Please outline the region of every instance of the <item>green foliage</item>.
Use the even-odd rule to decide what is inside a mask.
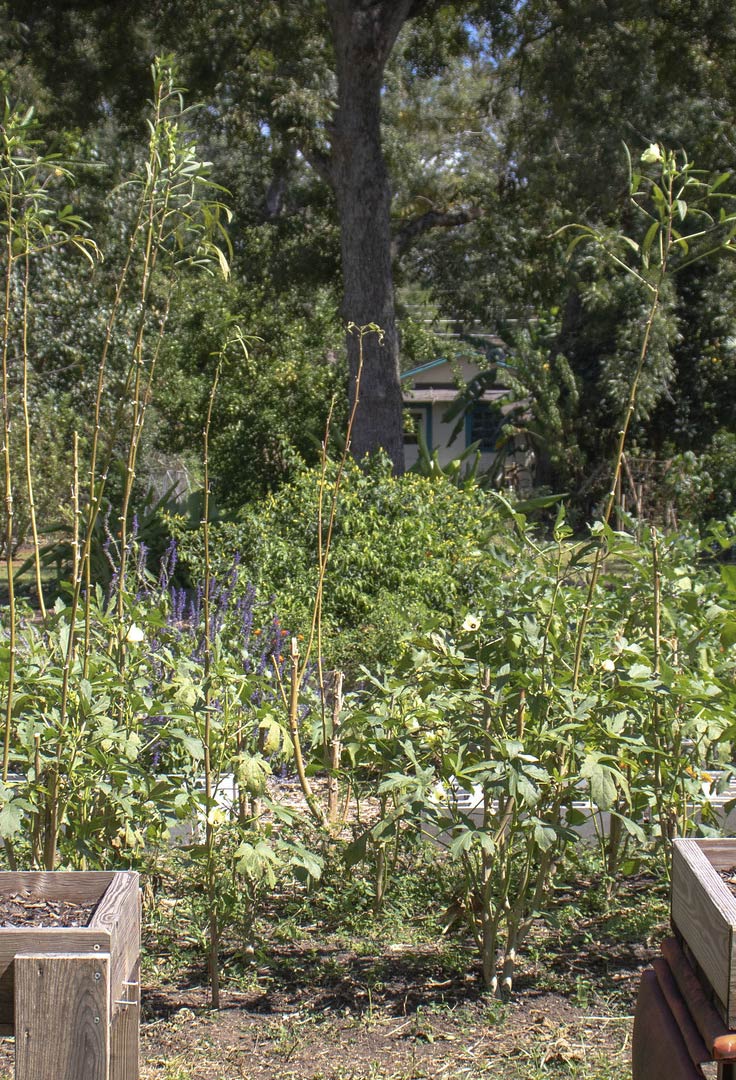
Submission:
[[[349,849],[352,861],[417,830],[438,838],[463,873],[466,897],[464,909],[478,946],[487,986],[512,982],[515,952],[537,913],[545,908],[565,851],[579,840],[574,828],[588,822],[599,839],[610,877],[616,876],[629,853],[693,829],[709,833],[708,811],[696,816],[711,782],[710,770],[728,751],[733,706],[730,579],[694,566],[698,546],[690,538],[649,536],[642,541],[606,530],[608,557],[588,621],[581,677],[576,682],[570,662],[587,597],[587,573],[594,545],[572,541],[560,513],[553,540],[542,539],[517,512],[510,517],[514,529],[486,546],[487,577],[461,627],[440,624],[406,642],[401,661],[362,690],[344,736],[354,784],[374,786],[382,800],[382,817]],[[471,793],[472,811],[456,798],[458,789]]]
[[[378,458],[366,471],[348,463],[337,498],[337,513],[325,582],[322,634],[325,662],[355,675],[361,663],[375,663],[394,655],[399,635],[437,613],[448,615],[467,606],[487,572],[483,552],[485,537],[499,522],[495,504],[474,485],[460,490],[443,477],[429,478],[411,474],[395,478],[387,461]],[[212,547],[221,566],[229,563],[236,552],[240,559],[242,581],[250,581],[262,596],[272,596],[285,626],[307,637],[311,624],[321,527],[323,545],[329,506],[334,490],[334,467],[330,467],[324,485],[317,470],[307,470],[259,506],[244,512],[238,523],[223,523],[213,528]],[[181,519],[171,522],[184,559],[197,575],[202,553],[197,535],[185,533]]]
[[[335,353],[342,330],[338,325],[330,291],[314,291],[307,306],[294,285],[276,297],[272,280],[250,283],[247,288],[236,282],[226,289],[210,284],[193,291],[188,281],[183,285],[162,354],[163,382],[157,405],[157,441],[161,449],[191,459],[191,447],[199,444],[214,367],[214,356],[234,318],[248,330],[249,348],[226,362],[214,418],[210,452],[214,499],[216,506],[231,512],[266,495],[290,478],[302,464],[316,464],[332,397],[344,401],[344,380]],[[342,403],[338,415],[345,415]]]
[[[601,230],[630,229],[622,139],[643,150],[652,139],[689,147],[703,167],[719,171],[731,162],[727,123],[734,102],[733,10],[725,0],[711,0],[697,16],[674,3],[641,5],[634,11],[538,0],[513,9],[500,2],[469,11],[435,6],[405,24],[386,69],[382,100],[383,142],[393,186],[394,274],[402,296],[418,297],[419,311],[404,312],[403,364],[437,355],[420,322],[430,312],[500,330],[518,354],[518,325],[555,306],[560,314],[558,340],[552,343],[547,386],[529,385],[547,398],[538,418],[540,485],[570,492],[588,511],[616,435],[616,402],[630,370],[643,306],[636,285],[613,278],[601,260],[589,255],[561,270],[561,245],[549,233],[573,217]],[[120,21],[114,4],[67,4],[62,15],[44,5],[7,2],[2,63],[13,83],[33,98],[66,153],[110,162],[110,174],[88,169],[77,181],[93,195],[91,214],[101,246],[109,256],[120,239],[115,208],[101,196],[136,153],[131,134],[149,90],[147,66],[154,46],[177,49],[187,83],[212,106],[192,118],[222,181],[231,189],[238,222],[233,294],[223,306],[262,340],[247,376],[230,383],[229,410],[213,442],[214,463],[228,510],[291,477],[301,457],[314,464],[327,404],[339,381],[337,364],[325,370],[324,358],[338,341],[336,264],[340,258],[335,205],[326,180],[327,127],[334,107],[334,59],[324,4],[265,5],[255,48],[247,11],[159,4],[153,24],[138,0]],[[633,433],[644,454],[665,456],[707,445],[717,429],[733,427],[727,346],[735,321],[729,265],[683,274],[662,308]],[[212,325],[217,303],[187,283],[190,311],[173,320],[156,442],[184,454],[201,425],[209,352],[218,347],[202,330]],[[74,372],[56,376],[73,394],[85,392],[78,340],[89,333],[91,315],[110,298],[91,293],[52,259],[48,281],[55,317],[44,330],[45,370]],[[62,28],[68,50],[62,60],[50,59]],[[12,16],[26,16],[34,32],[25,35]],[[114,205],[125,216],[126,192],[119,190]],[[555,372],[555,357],[565,356],[570,372]],[[579,404],[566,400],[571,375]],[[126,55],[125,72],[113,59]],[[558,404],[565,423],[554,423]]]
[[[5,108],[1,194],[5,225],[4,412],[7,496],[16,495],[5,554],[25,532],[32,492],[15,464],[27,453],[43,520],[71,490],[71,594],[41,618],[9,609],[0,656],[9,774],[0,787],[0,828],[8,860],[53,869],[57,853],[70,866],[133,861],[193,814],[194,842],[185,856],[195,899],[200,938],[207,919],[251,933],[254,915],[284,874],[317,881],[326,841],[274,798],[272,778],[302,739],[312,772],[322,766],[331,730],[309,685],[295,683],[294,724],[287,723],[283,638],[312,633],[318,564],[333,496],[337,508],[318,633],[319,662],[344,669],[358,692],[343,711],[335,775],[380,813],[349,847],[346,861],[369,860],[376,907],[422,831],[439,839],[462,884],[462,906],[489,984],[511,981],[516,950],[549,896],[583,819],[593,820],[611,892],[622,870],[675,833],[716,827],[702,800],[733,744],[734,575],[691,536],[627,535],[600,523],[587,540],[573,540],[562,512],[549,536],[534,532],[520,511],[478,489],[469,458],[443,471],[428,453],[421,474],[395,478],[384,461],[348,467],[338,493],[335,466],[315,471],[327,414],[344,415],[335,278],[339,247],[324,155],[334,107],[333,60],[323,4],[265,4],[255,44],[246,6],[162,5],[154,21],[137,1],[125,19],[108,19],[116,5],[65,5],[67,51],[56,64],[59,13],[49,4],[26,4],[33,33],[1,19],[2,65],[34,92],[61,148],[110,165],[75,171],[36,144],[31,113]],[[714,0],[700,19],[669,4],[628,12],[535,0],[501,26],[504,5],[486,5],[486,18],[435,6],[405,29],[386,74],[383,142],[393,175],[394,253],[402,294],[453,318],[506,320],[509,392],[525,405],[508,418],[509,435],[524,428],[536,444],[542,483],[591,503],[608,490],[610,453],[631,420],[640,448],[671,453],[699,445],[704,456],[678,470],[681,506],[700,519],[733,510],[733,272],[725,262],[693,263],[711,244],[732,246],[727,129],[720,118],[733,112],[733,6]],[[212,566],[204,566],[201,534],[173,520],[194,582],[215,572],[211,617],[163,583],[154,590],[133,511],[149,484],[151,447],[195,459],[217,365],[236,316],[255,338],[247,355],[225,358],[209,447],[215,501],[241,518],[211,525]],[[169,73],[156,69],[160,109],[144,159],[126,134],[148,89],[148,43],[160,31],[176,38],[191,78],[212,91],[208,109],[190,115]],[[194,145],[195,128],[233,193],[240,220],[229,252],[224,210]],[[106,259],[90,283],[68,254],[95,251],[70,203],[86,201]],[[411,364],[437,356],[441,341],[407,308],[403,353]],[[107,543],[116,598],[83,587],[82,569]],[[633,130],[646,148],[628,200],[619,141]],[[77,430],[82,463],[101,440],[84,507],[67,437]],[[563,272],[558,227],[575,215],[588,223]],[[226,270],[226,250],[236,271],[225,293],[197,276],[203,263]],[[687,142],[712,174],[651,142],[666,132],[672,146]],[[254,614],[254,587],[278,609],[281,622]],[[473,815],[453,796],[460,786],[479,798]],[[100,509],[103,474],[117,532]],[[730,547],[726,527],[714,527],[708,543]],[[231,775],[235,793],[231,807],[217,797]],[[153,366],[162,377],[163,397],[153,401]],[[214,792],[198,783],[205,761]]]
[[[31,421],[52,394],[34,399],[43,383],[31,361],[34,311],[50,298],[35,291],[45,258],[76,248],[92,262],[98,251],[69,205],[61,205],[55,180],[74,181],[53,155],[37,154],[30,111],[14,110],[6,104],[0,139],[0,198],[3,232],[2,398],[5,555],[9,601],[0,656],[4,725],[0,828],[8,864],[55,869],[60,859],[74,866],[136,860],[142,850],[164,844],[178,819],[189,818],[195,840],[201,814],[206,840],[203,860],[195,843],[190,854],[196,867],[204,864],[215,999],[218,926],[237,910],[252,913],[264,891],[275,884],[277,868],[292,866],[301,877],[319,876],[320,860],[296,840],[269,837],[260,806],[272,765],[287,758],[293,743],[273,712],[271,654],[280,664],[281,633],[269,626],[257,665],[247,653],[253,628],[252,592],[233,614],[206,565],[203,585],[184,617],[184,597],[170,586],[176,553],[170,548],[157,586],[149,568],[152,548],[162,541],[158,509],[143,502],[141,519],[135,514],[137,464],[170,307],[184,283],[190,288],[200,272],[229,274],[228,212],[198,152],[171,66],[156,60],[146,156],[124,184],[134,194],[120,223],[122,257],[94,336],[98,366],[79,396],[88,403],[66,455],[67,535],[53,552],[41,547],[32,483],[56,477],[54,456],[46,473],[40,470]],[[11,555],[24,522],[14,510],[19,473],[24,478],[34,544],[38,615],[17,608]],[[47,554],[61,564],[68,553],[68,581],[51,611],[44,605],[40,566]],[[234,815],[224,812],[216,792],[224,773],[233,777]],[[227,326],[219,362],[228,358],[228,344],[244,344],[242,333]],[[11,440],[14,418],[20,414],[22,438]],[[205,487],[208,492],[207,446],[205,441]]]
[[[701,525],[730,518],[736,510],[736,434],[727,430],[721,430],[715,434],[709,446],[701,453],[689,451],[674,458],[665,478],[666,489],[678,512],[684,517]]]
[[[97,589],[90,610],[90,657],[85,675],[77,669],[66,704],[62,709],[63,672],[70,633],[71,606],[60,599],[43,627],[26,612],[19,630],[14,703],[15,733],[11,748],[11,769],[19,776],[4,790],[4,837],[16,838],[19,858],[37,866],[42,856],[50,773],[59,770],[55,796],[59,803],[61,857],[66,864],[78,865],[85,859],[104,863],[112,849],[125,861],[136,858],[143,845],[155,847],[166,841],[169,831],[199,810],[219,826],[230,819],[217,801],[205,806],[200,786],[205,715],[211,713],[213,769],[234,776],[236,819],[241,824],[240,841],[255,828],[249,801],[261,799],[271,768],[290,757],[291,744],[275,700],[269,657],[281,649],[281,636],[268,621],[264,627],[254,623],[253,594],[245,604],[230,605],[233,590],[224,585],[213,589],[213,624],[217,630],[212,669],[206,681],[203,676],[203,631],[201,599],[185,607],[182,594],[168,588],[170,561],[158,585],[150,579],[140,552],[130,562],[139,570],[126,597],[124,635],[128,654],[122,671],[110,646],[120,635],[116,604]],[[0,675],[7,680],[9,652],[5,646],[0,657]],[[217,706],[205,707],[208,684]]]
[[[72,467],[72,439],[80,418],[69,395],[51,391],[44,393],[40,387],[30,403],[30,421],[32,429],[31,448],[31,469],[34,480],[33,499],[37,520],[43,523],[44,530],[47,534],[58,521],[60,508],[69,498],[69,479]],[[14,498],[13,551],[30,540],[32,532],[31,507],[26,476],[18,475]],[[18,423],[11,428],[11,452],[14,461],[24,461],[23,431]],[[4,536],[0,550],[4,550],[5,540]]]

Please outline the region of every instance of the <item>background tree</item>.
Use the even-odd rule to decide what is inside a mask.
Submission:
[[[513,8],[499,0],[461,4],[273,0],[253,5],[159,0],[151,6],[135,0],[124,9],[103,0],[70,0],[64,6],[5,0],[4,64],[14,85],[27,89],[62,144],[115,161],[135,151],[129,134],[147,91],[147,66],[155,49],[174,49],[182,59],[183,80],[206,105],[197,123],[218,177],[233,191],[236,288],[225,306],[240,309],[264,344],[253,349],[259,377],[242,378],[212,447],[242,446],[246,427],[260,443],[265,428],[253,429],[269,369],[276,411],[280,376],[277,335],[290,342],[306,332],[308,346],[291,350],[306,408],[317,407],[339,326],[338,315],[385,326],[387,343],[367,342],[363,409],[354,440],[357,454],[383,440],[400,468],[398,365],[443,354],[444,340],[433,340],[424,321],[436,315],[467,325],[475,319],[505,336],[521,382],[532,339],[516,345],[516,336],[556,311],[557,331],[531,365],[541,377],[527,380],[529,394],[548,394],[534,414],[549,419],[537,436],[539,481],[596,499],[596,478],[614,440],[619,388],[625,383],[640,306],[632,291],[587,255],[562,268],[562,248],[549,237],[559,225],[576,218],[601,227],[626,228],[624,139],[636,154],[652,140],[683,146],[704,168],[728,168],[733,162],[735,15],[726,0],[695,5],[535,1]],[[726,405],[732,374],[732,329],[736,323],[729,267],[716,265],[684,275],[668,302],[633,437],[642,453],[665,456],[703,446],[733,422]],[[194,417],[203,395],[185,389],[195,366],[204,380],[209,362],[198,327],[208,323],[193,297],[172,348],[162,441],[183,428],[172,417]],[[267,409],[283,450],[266,452],[274,484],[287,474],[292,452],[307,455],[327,406],[309,426],[309,439]],[[262,491],[268,466],[242,490]],[[294,418],[306,415],[286,394]],[[551,423],[558,402],[565,424]],[[94,192],[95,173],[83,181]]]
[[[51,12],[42,4],[21,5],[8,0],[8,11],[25,21],[29,32],[20,35],[21,52],[65,102],[55,114],[60,122],[89,122],[111,105],[130,118],[142,99],[146,55],[153,48],[173,48],[182,56],[186,81],[196,96],[215,96],[207,116],[214,156],[225,159],[224,181],[234,187],[238,204],[258,167],[251,153],[258,144],[272,175],[259,177],[261,218],[272,222],[289,211],[290,196],[305,178],[305,163],[330,187],[339,224],[344,321],[379,324],[385,335],[365,341],[362,398],[352,439],[356,457],[381,446],[389,453],[398,472],[403,468],[402,413],[392,267],[391,188],[383,152],[381,128],[387,64],[401,31],[411,20],[423,15],[424,31],[407,37],[402,47],[417,76],[442,72],[450,54],[474,49],[470,24],[460,12],[427,0],[332,0],[297,4],[290,0],[262,4],[255,21],[249,6],[202,5],[159,0],[151,9],[135,2],[124,11],[109,3],[71,3]],[[462,211],[424,207],[414,222],[403,221],[393,250],[405,250],[410,240],[435,225],[455,225],[468,219]],[[353,388],[357,362],[357,343],[348,335],[349,386]],[[59,63],[48,45],[71,35],[72,45]],[[122,52],[131,59],[121,79],[108,59]],[[494,3],[493,13],[502,12],[504,3]]]
[[[539,0],[519,8],[514,47],[485,69],[486,118],[498,146],[493,174],[493,197],[484,199],[484,213],[460,231],[428,233],[417,242],[411,258],[441,310],[484,321],[497,329],[510,345],[508,361],[518,370],[517,391],[546,397],[534,405],[531,423],[540,465],[539,479],[556,490],[568,490],[587,513],[601,492],[599,481],[615,441],[622,387],[630,375],[640,305],[630,284],[618,281],[586,251],[565,265],[564,242],[550,239],[557,227],[577,219],[604,228],[629,230],[625,140],[636,157],[652,140],[684,147],[699,166],[716,172],[733,167],[734,65],[736,26],[732,5],[716,0],[706,5],[561,3]],[[663,312],[632,436],[632,450],[665,458],[691,447],[704,448],[720,426],[734,422],[723,389],[731,379],[731,338],[736,321],[732,265],[722,260],[681,274]],[[545,449],[535,417],[553,417],[560,403],[566,423],[547,425],[544,435],[559,440]],[[548,320],[556,312],[557,334],[541,342],[533,327]],[[529,326],[538,351],[530,367]],[[683,38],[670,32],[675,23],[682,28]],[[564,442],[554,433],[566,430]]]

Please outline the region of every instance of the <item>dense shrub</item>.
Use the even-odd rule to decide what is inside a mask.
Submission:
[[[725,429],[715,434],[709,446],[700,454],[690,451],[678,456],[667,476],[667,490],[681,516],[702,525],[714,520],[723,520],[736,511],[736,434]]]
[[[454,619],[465,610],[482,586],[486,570],[483,552],[486,535],[502,528],[493,497],[475,488],[460,491],[444,478],[431,479],[411,474],[393,477],[388,461],[378,458],[367,470],[349,462],[340,486],[324,590],[323,639],[327,663],[355,672],[360,664],[382,662],[395,655],[397,639],[403,632],[436,616]],[[323,544],[335,487],[335,469],[331,466],[322,484],[319,470],[305,470],[297,479],[257,507],[244,511],[240,521],[214,527],[212,546],[224,568],[237,556],[241,560],[240,579],[255,586],[260,596],[272,596],[285,624],[306,634],[311,621],[317,578],[321,495]],[[188,532],[180,519],[172,523],[179,542],[181,557],[189,562],[197,578],[201,559],[200,536]]]
[[[654,847],[666,855],[673,835],[710,834],[721,824],[706,801],[732,774],[736,576],[730,566],[707,565],[694,534],[664,535],[646,529],[641,539],[596,526],[593,534],[607,545],[598,588],[590,592],[588,574],[594,544],[574,540],[560,515],[552,539],[530,529],[521,514],[513,514],[514,531],[489,544],[486,556],[493,572],[461,626],[436,625],[406,639],[399,663],[369,680],[355,696],[343,732],[353,790],[379,794],[380,816],[351,846],[348,860],[373,862],[377,897],[387,882],[386,868],[404,837],[431,830],[464,875],[464,911],[481,956],[486,985],[511,984],[517,947],[552,895],[557,871],[580,838],[573,826],[585,827],[590,842],[599,843],[610,889]],[[473,813],[455,795],[458,788],[472,794]]]

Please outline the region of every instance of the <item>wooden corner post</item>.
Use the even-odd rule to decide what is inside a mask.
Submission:
[[[56,872],[0,872],[0,894],[23,898],[33,903],[48,901],[96,905],[87,926],[40,926],[0,927],[0,1034],[16,1034],[16,1080],[139,1080],[140,960],[140,895],[138,874],[131,872]]]

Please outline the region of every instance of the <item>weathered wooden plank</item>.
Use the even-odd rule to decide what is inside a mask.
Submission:
[[[711,865],[718,870],[726,870],[736,867],[736,838],[695,838],[688,842],[697,846],[706,856]]]
[[[32,898],[99,903],[87,927],[24,927],[0,929],[0,1034],[19,1034],[20,1017],[15,1013],[20,991],[15,977],[20,961],[32,957],[89,957],[91,963],[105,955],[108,1009],[104,1023],[109,1054],[115,1063],[112,1080],[138,1080],[140,998],[139,994],[140,906],[139,875],[131,872],[56,872],[52,873],[0,873],[0,893],[15,893]],[[17,1073],[24,1079],[45,1080],[30,1057],[27,1074]],[[65,1025],[77,1023],[64,1006]],[[67,990],[62,990],[60,1001],[67,1003]]]
[[[699,841],[677,840],[673,846],[672,883],[672,921],[687,943],[719,1001],[724,1018],[730,1027],[736,1027],[736,966],[734,954],[734,931],[736,927],[736,901],[721,879]]]
[[[106,891],[89,924],[89,930],[104,929],[111,935],[111,992],[113,1002],[124,999],[123,986],[140,955],[140,902],[139,875],[134,872],[120,872]],[[118,1010],[114,1005],[113,1014]]]
[[[137,872],[126,871],[116,873],[102,895],[99,903],[89,923],[89,927],[100,927],[110,930],[117,926],[120,911],[132,894],[136,896],[139,886],[139,876]]]
[[[15,872],[5,871],[0,873],[0,894],[18,893],[28,897],[37,897],[57,901],[65,901],[83,903],[99,901],[114,879],[114,872],[94,871]]]
[[[17,957],[15,967],[16,1045],[15,1080],[110,1080],[110,959],[108,955],[56,955],[39,954]]]
[[[717,1040],[728,1032],[722,1017],[718,1014],[711,1001],[711,996],[706,990],[676,938],[672,937],[664,940],[661,947],[661,951],[664,958],[692,1017],[708,1049],[712,1049]]]
[[[114,1000],[112,1006],[111,1049],[110,1062],[110,1080],[139,1080],[139,1032],[140,1010],[140,963],[136,962],[124,987],[123,999],[131,1003],[122,1007],[118,1002],[117,1013]]]
[[[111,935],[107,930],[84,928],[46,928],[23,927],[0,930],[0,1034],[12,1033],[14,1008],[14,961],[16,957],[37,954],[57,955],[70,953],[81,954],[109,954],[111,950]]]

